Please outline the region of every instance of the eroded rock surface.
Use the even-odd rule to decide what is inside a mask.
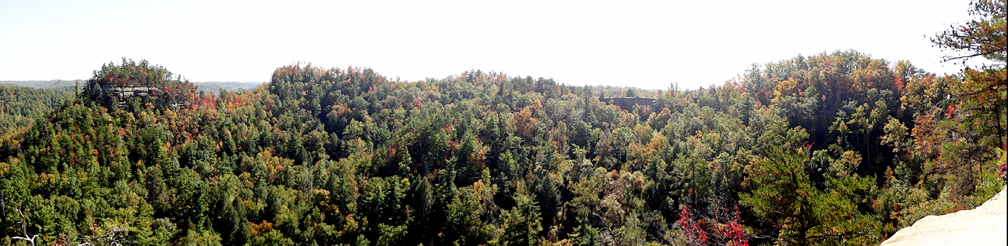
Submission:
[[[1003,188],[999,193],[976,209],[959,211],[955,213],[938,216],[928,216],[917,221],[911,226],[900,230],[890,238],[881,244],[886,246],[909,245],[1008,245],[1008,219],[1006,211],[1006,192]]]

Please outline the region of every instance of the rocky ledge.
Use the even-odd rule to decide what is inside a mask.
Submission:
[[[972,210],[965,210],[954,213],[938,216],[928,216],[917,221],[911,227],[903,228],[881,244],[885,246],[908,245],[1008,245],[1008,217],[1006,217],[1006,192],[1003,188],[998,194],[980,206]]]

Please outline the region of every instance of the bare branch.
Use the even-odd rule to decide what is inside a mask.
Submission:
[[[599,219],[603,224],[609,233],[610,237],[614,237],[612,238],[611,238],[616,245],[620,245],[619,241],[615,238],[614,239],[615,235],[607,222],[602,216],[597,213],[591,213],[594,215],[598,217]]]
[[[980,56],[985,56],[1005,52],[1003,51],[990,51],[988,52],[978,53],[960,56],[953,56],[955,57],[947,56],[943,57],[943,61],[947,62],[955,60],[963,59],[964,60],[975,57]]]
[[[130,230],[126,227],[121,227],[118,225],[112,225],[112,229],[105,233],[94,237],[85,237],[77,239],[85,242],[77,244],[78,246],[95,245],[91,242],[104,242],[110,245],[123,245],[123,243],[131,243],[135,241],[129,240],[124,238],[126,233]]]
[[[858,231],[854,232],[845,233],[829,234],[823,234],[811,236],[808,236],[805,238],[810,239],[819,238],[838,237],[842,237],[858,235],[863,235],[871,233],[872,232],[862,231]]]
[[[26,225],[26,221],[27,219],[20,209],[16,208],[15,209],[19,214],[21,216],[22,220],[17,223],[21,224],[22,230],[24,237],[19,236],[15,236],[11,238],[13,239],[24,240],[30,242],[32,246],[36,246],[35,242],[36,238],[37,240],[38,234],[36,234],[30,237],[28,235]]]

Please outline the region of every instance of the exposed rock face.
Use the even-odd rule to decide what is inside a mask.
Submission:
[[[1006,192],[1004,188],[1003,190],[979,207],[972,210],[965,210],[950,214],[938,216],[928,216],[915,222],[913,226],[902,229],[881,244],[889,246],[902,245],[1008,245],[1008,219],[1006,211]]]

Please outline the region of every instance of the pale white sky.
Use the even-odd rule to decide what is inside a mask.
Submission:
[[[344,1],[22,1],[0,0],[0,80],[86,79],[105,62],[119,63],[122,57],[149,60],[193,81],[268,81],[275,68],[300,61],[323,67],[368,67],[385,76],[411,81],[455,75],[470,69],[505,72],[510,75],[553,78],[564,84],[630,86],[653,89],[666,89],[675,81],[684,89],[722,83],[744,72],[751,64],[777,61],[803,55],[852,49],[891,61],[908,60],[918,67],[938,74],[958,72],[960,65],[939,62],[943,52],[931,44],[928,37],[968,20],[969,0],[932,1],[910,0],[788,1]]]

